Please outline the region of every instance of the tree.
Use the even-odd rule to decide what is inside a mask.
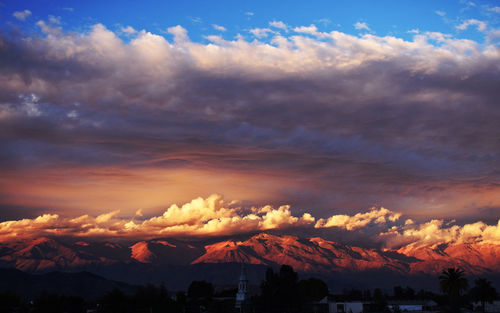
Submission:
[[[193,299],[200,298],[211,298],[214,292],[214,288],[212,284],[203,280],[201,281],[193,281],[188,288],[188,297]]]
[[[387,295],[384,294],[380,288],[376,288],[373,292],[373,296],[365,311],[368,312],[389,312],[387,301]]]
[[[12,312],[21,305],[21,301],[18,295],[10,291],[0,291],[0,313],[3,313]]]
[[[326,284],[322,280],[315,278],[310,278],[308,279],[299,281],[298,286],[298,291],[302,299],[307,302],[318,301],[322,299],[328,295],[328,288]]]
[[[491,282],[484,278],[480,278],[475,280],[475,285],[470,291],[470,295],[473,300],[481,302],[481,308],[482,312],[485,312],[485,307],[486,301],[490,303],[497,298],[497,292],[493,286],[492,286]]]
[[[276,274],[270,267],[266,272],[266,279],[261,284],[261,296],[259,300],[262,312],[298,312],[300,309],[300,298],[297,285],[298,275],[291,266],[286,265],[282,265],[278,274]]]
[[[442,275],[439,276],[439,282],[441,290],[445,293],[449,295],[450,306],[453,312],[458,312],[459,304],[458,306],[459,297],[461,292],[466,290],[468,286],[468,282],[464,275],[464,271],[458,268],[447,268],[449,269],[443,270]]]

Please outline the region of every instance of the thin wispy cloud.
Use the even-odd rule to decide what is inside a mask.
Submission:
[[[354,24],[354,28],[358,30],[362,30],[371,31],[371,30],[367,23],[365,22],[357,22]]]
[[[269,28],[252,28],[254,29],[250,29],[249,32],[256,37],[260,39],[263,38],[268,37],[268,35],[275,33],[274,31]]]
[[[456,26],[456,29],[461,30],[465,30],[469,28],[470,26],[474,26],[476,27],[478,31],[484,32],[487,28],[487,24],[485,22],[475,19],[470,19],[465,21],[459,25]]]
[[[227,30],[224,26],[216,25],[218,24],[213,24],[212,26],[215,30],[219,31],[224,32]]]
[[[269,21],[269,26],[283,30],[286,32],[288,32],[288,27],[284,22],[280,21],[271,21],[270,23]]]
[[[32,15],[32,13],[31,11],[26,9],[26,10],[21,11],[17,11],[12,14],[15,18],[21,21],[26,21],[26,19]]]
[[[132,26],[126,26],[128,27],[123,27],[122,26],[121,31],[129,35],[131,35],[137,33],[137,29],[136,31]]]

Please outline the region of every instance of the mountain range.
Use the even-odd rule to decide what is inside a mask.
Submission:
[[[245,263],[255,275],[262,275],[265,268],[288,264],[300,273],[325,277],[353,277],[357,274],[374,273],[386,273],[400,277],[437,274],[447,267],[460,267],[469,274],[478,275],[496,275],[500,273],[500,245],[486,244],[454,244],[430,246],[414,246],[410,245],[394,250],[370,249],[346,245],[320,238],[303,238],[287,235],[281,236],[261,233],[242,240],[226,240],[205,245],[173,239],[156,239],[125,243],[48,238],[44,237],[26,241],[13,242],[0,244],[0,267],[13,268],[31,273],[44,273],[52,271],[87,271],[113,279],[131,283],[164,282],[177,288],[183,288],[193,279],[212,279],[220,283],[233,283],[239,269],[238,263]]]

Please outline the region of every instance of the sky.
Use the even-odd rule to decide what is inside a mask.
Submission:
[[[387,245],[399,245],[410,238],[425,239],[429,233],[441,234],[438,240],[477,240],[500,243],[500,105],[500,1],[291,1],[283,2],[252,1],[4,1],[0,3],[0,233],[6,239],[43,233],[83,236],[214,236],[284,228],[293,231],[306,229],[308,233],[340,229],[351,232],[372,225]]]

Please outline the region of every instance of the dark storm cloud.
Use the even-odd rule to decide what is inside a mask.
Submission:
[[[240,173],[250,172],[285,178],[296,184],[281,186],[282,202],[300,204],[310,198],[309,209],[370,206],[383,200],[392,205],[406,204],[413,210],[423,198],[435,198],[450,190],[457,193],[498,191],[500,180],[498,164],[500,149],[499,117],[500,50],[495,46],[480,46],[473,42],[445,38],[433,45],[429,43],[435,34],[417,35],[412,43],[391,37],[366,36],[359,38],[336,32],[319,34],[317,38],[294,36],[288,38],[276,37],[276,45],[240,40],[229,42],[214,38],[217,43],[205,45],[191,42],[181,26],[169,29],[176,39],[170,43],[162,37],[143,32],[126,44],[101,25],[96,25],[88,35],[48,32],[45,37],[31,38],[27,35],[2,35],[0,42],[0,137],[2,144],[0,167],[9,170],[16,168],[98,167],[112,165],[126,168],[148,166],[160,169],[182,167],[205,169],[225,169]],[[489,197],[486,203],[477,203],[478,208],[499,205],[500,199]],[[452,212],[455,204],[444,201],[442,210]]]

